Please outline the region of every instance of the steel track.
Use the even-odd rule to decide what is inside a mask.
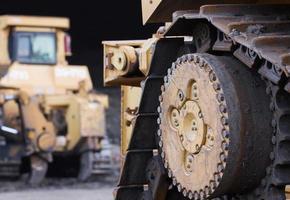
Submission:
[[[224,9],[218,8],[214,14],[206,12],[207,8],[203,8],[203,14],[208,14],[208,19],[214,22],[217,32],[222,37],[218,37],[215,45],[210,48],[217,52],[226,52],[235,56],[247,66],[261,75],[267,84],[267,93],[271,99],[270,109],[273,113],[272,128],[273,126],[273,136],[272,138],[273,150],[269,156],[273,163],[265,169],[267,174],[261,181],[260,186],[246,194],[241,195],[237,194],[236,197],[222,197],[219,199],[264,200],[281,200],[285,199],[285,186],[290,183],[290,153],[288,152],[290,148],[290,96],[287,90],[288,79],[283,74],[289,69],[285,67],[287,64],[289,54],[285,53],[287,48],[285,48],[289,42],[288,18],[284,9],[280,7],[273,17],[267,16],[259,17],[259,11],[270,11],[265,7],[261,10],[255,7],[248,11],[251,17],[247,18],[247,7],[230,6]],[[152,169],[147,170],[147,165],[156,154],[158,147],[157,143],[158,127],[156,122],[158,114],[157,112],[158,100],[160,93],[159,89],[167,72],[164,70],[157,76],[151,73],[143,84],[143,94],[135,124],[132,138],[119,184],[116,194],[116,199],[120,200],[155,199],[161,200],[178,199],[182,199],[184,195],[179,195],[177,189],[171,186],[173,181],[169,179],[157,184],[163,184],[169,187],[168,193],[167,197],[161,199],[154,195],[152,188],[156,188],[156,182],[148,180],[148,174],[152,173]],[[241,15],[236,15],[235,24],[231,25],[236,29],[228,29],[223,23],[232,19],[225,19],[221,14],[226,13],[231,10],[245,13],[241,20]],[[244,27],[247,22],[252,32],[244,32],[238,29]],[[145,130],[141,124],[150,124]],[[273,56],[269,53],[269,49],[274,52]],[[277,20],[279,16],[283,16],[281,21]],[[284,57],[279,57],[278,53],[284,54]],[[262,26],[253,26],[253,24],[262,24]],[[161,173],[160,176],[167,176],[168,171],[165,175]],[[271,27],[279,27],[276,30]],[[141,109],[146,107],[146,111]],[[252,41],[254,45],[250,45]]]

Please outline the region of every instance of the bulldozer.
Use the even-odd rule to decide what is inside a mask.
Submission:
[[[68,18],[2,15],[0,19],[0,67],[1,71],[0,82],[0,169],[0,177],[6,178],[17,178],[28,171],[29,176],[28,181],[32,184],[38,184],[44,179],[50,164],[54,162],[55,158],[65,158],[72,155],[79,159],[75,162],[79,165],[78,174],[79,180],[87,180],[96,170],[100,171],[98,162],[102,164],[103,170],[107,169],[105,164],[109,162],[102,163],[100,159],[95,156],[102,151],[102,141],[105,136],[105,110],[108,106],[108,99],[107,95],[95,93],[87,66],[74,66],[68,64],[66,57],[71,55],[70,35],[66,32],[69,28],[69,22]]]
[[[184,199],[203,200],[207,199],[226,200],[281,200],[289,198],[290,170],[290,18],[290,1],[276,0],[230,0],[217,1],[213,0],[142,0],[143,23],[159,23],[163,24],[149,39],[125,41],[104,41],[104,84],[108,86],[121,86],[121,138],[122,168],[119,181],[115,193],[115,200],[179,200]]]

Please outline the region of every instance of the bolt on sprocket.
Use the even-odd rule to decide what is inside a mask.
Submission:
[[[229,57],[218,57],[207,54],[189,54],[177,60],[168,71],[168,75],[164,79],[164,84],[161,89],[159,113],[159,144],[165,168],[168,170],[168,174],[172,179],[173,184],[177,186],[178,190],[191,199],[206,199],[220,196],[237,191],[242,192],[255,187],[266,173],[264,169],[269,165],[270,161],[268,156],[271,150],[271,143],[266,141],[271,141],[271,127],[264,124],[271,122],[271,113],[268,109],[269,101],[264,92],[265,84],[258,79],[239,62]],[[257,165],[261,166],[259,171],[257,174]],[[257,98],[256,94],[260,94],[262,98]],[[253,112],[254,107],[260,111]],[[262,153],[260,145],[264,148]],[[253,177],[248,180],[249,175]],[[264,139],[259,140],[260,136]]]

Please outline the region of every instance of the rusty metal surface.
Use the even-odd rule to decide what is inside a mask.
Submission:
[[[107,86],[112,86],[120,84],[125,84],[133,86],[138,86],[142,80],[146,79],[139,70],[137,64],[139,64],[140,60],[137,56],[138,52],[147,41],[145,40],[132,40],[128,41],[103,41],[104,49],[104,64],[103,68],[104,73],[103,74],[104,84]]]
[[[160,38],[153,36],[154,37],[147,40],[133,41],[124,41],[116,42],[118,41],[103,42],[104,46],[104,84],[107,86],[121,85],[140,86],[140,82],[146,79],[146,76],[153,73],[155,69],[151,69],[150,66],[154,65],[171,64],[169,63],[164,63],[176,56],[175,48],[176,49],[181,47],[183,43],[183,38]],[[167,57],[162,58],[158,56],[161,54],[164,54],[166,51]],[[136,55],[138,58],[137,60]]]
[[[282,72],[287,76],[289,75],[290,56],[289,52],[290,40],[289,34],[290,34],[289,26],[290,21],[289,6],[285,5],[277,5],[273,6],[265,5],[208,5],[202,7],[199,14],[189,12],[177,17],[175,22],[172,24],[173,29],[169,29],[166,35],[170,35],[174,34],[174,25],[182,22],[186,17],[189,21],[196,20],[205,19],[211,22],[223,34],[227,36],[227,42],[223,39],[222,47],[226,48],[226,44],[231,46],[227,49],[231,51],[231,47],[235,42],[243,45],[234,53],[239,59],[247,63],[248,67],[253,67],[251,63],[256,61],[254,60],[262,57],[273,64],[274,72],[272,76],[275,76],[275,73],[281,76]],[[268,77],[274,80],[276,77]],[[221,48],[216,45],[214,48]],[[253,58],[251,60],[247,58]]]
[[[121,89],[121,152],[122,162],[124,158],[129,145],[129,142],[132,135],[132,132],[135,119],[136,120],[138,108],[141,97],[141,93],[142,91],[140,87],[124,86],[122,86]]]
[[[202,5],[219,4],[289,4],[290,2],[289,0],[275,0],[277,1],[269,0],[221,0],[223,1],[215,0],[150,0],[152,1],[146,0],[142,0],[142,5],[143,23],[170,22],[172,18],[172,14],[176,11],[187,10],[199,10],[199,9]]]

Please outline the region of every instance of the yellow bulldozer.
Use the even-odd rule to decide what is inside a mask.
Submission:
[[[175,200],[186,199],[203,200],[207,199],[228,200],[286,200],[287,187],[290,183],[290,34],[290,1],[254,0],[225,0],[221,1],[207,0],[142,0],[143,23],[164,23],[150,39],[134,41],[104,41],[104,80],[106,86],[121,85],[122,89],[121,129],[122,133],[122,169],[115,195],[116,200]]]
[[[20,16],[0,16],[0,66],[1,71],[0,86],[0,177],[20,177],[22,169],[29,170],[29,182],[33,184],[40,183],[44,178],[50,163],[57,157],[64,157],[74,155],[78,159],[79,167],[78,176],[80,180],[85,180],[91,176],[95,170],[100,171],[98,163],[102,163],[103,171],[109,167],[110,161],[103,162],[94,155],[102,150],[102,141],[105,136],[105,110],[108,105],[108,96],[93,92],[92,83],[87,66],[69,66],[65,56],[71,56],[70,37],[66,32],[69,27],[69,20],[65,18]],[[22,163],[28,163],[24,168]]]

